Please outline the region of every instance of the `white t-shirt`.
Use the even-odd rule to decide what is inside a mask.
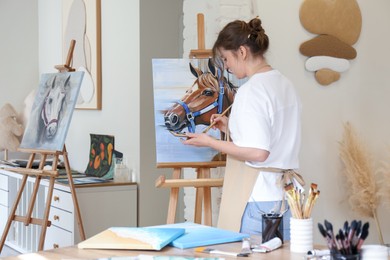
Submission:
[[[299,165],[298,157],[299,153],[301,138],[301,104],[293,85],[290,81],[277,70],[272,70],[267,72],[255,74],[245,83],[239,88],[235,96],[234,104],[229,119],[229,128],[232,141],[237,145],[243,147],[259,148],[270,152],[269,156],[265,162],[255,162],[247,161],[246,163],[253,167],[271,167],[285,169],[297,169]],[[252,192],[251,201],[270,201],[283,199],[283,187],[277,184],[282,174],[278,173],[259,171],[259,176]]]

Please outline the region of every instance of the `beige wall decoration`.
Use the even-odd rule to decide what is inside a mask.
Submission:
[[[68,50],[71,41],[73,38],[76,42],[73,54],[72,66],[78,71],[84,71],[85,75],[82,84],[76,106],[77,109],[93,109],[100,110],[102,101],[101,92],[102,94],[101,85],[101,0],[62,0],[63,16],[62,32],[63,38],[63,56],[65,61],[68,54]]]
[[[355,59],[358,54],[352,45],[356,43],[360,35],[362,24],[362,18],[359,6],[356,0],[304,0],[300,8],[299,15],[302,26],[311,33],[318,35],[314,38],[300,44],[300,53],[308,57],[305,63],[305,69],[315,73],[315,78],[319,84],[326,86],[340,79],[340,74],[350,69],[350,60]]]

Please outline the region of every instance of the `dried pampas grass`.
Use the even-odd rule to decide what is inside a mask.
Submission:
[[[378,186],[376,182],[375,173],[371,164],[372,159],[368,152],[364,148],[362,144],[353,130],[351,124],[347,122],[344,125],[344,131],[342,140],[340,143],[340,157],[344,164],[345,168],[343,171],[347,180],[347,188],[350,190],[347,192],[348,200],[352,210],[365,217],[372,217],[375,221],[378,229],[380,242],[384,244],[380,226],[377,216],[377,209],[380,201],[379,190]]]
[[[390,208],[390,165],[389,160],[387,161],[383,161],[380,166],[378,172],[380,176],[381,182],[381,184],[379,188],[379,195],[381,199],[385,204],[386,206]],[[390,153],[390,147],[389,150],[389,155]]]

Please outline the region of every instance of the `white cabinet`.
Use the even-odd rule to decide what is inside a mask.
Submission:
[[[117,226],[137,226],[137,192],[136,185],[117,185],[109,186],[103,185],[98,187],[76,186],[76,192],[86,238],[90,237],[110,227]],[[49,249],[68,246],[81,242],[79,228],[73,205],[72,197],[68,186],[60,185],[56,185],[54,190],[52,199],[49,219],[53,225],[47,229],[46,238],[44,249]]]
[[[86,238],[90,237],[110,227],[117,226],[137,226],[137,183],[110,183],[83,185],[75,185],[76,192]],[[69,186],[57,183],[54,186],[49,218],[51,222],[51,226],[47,228],[44,249],[49,249],[74,245],[81,241],[78,225]],[[16,250],[22,253],[36,251],[39,240],[40,232],[40,226],[32,225],[25,227],[22,223],[12,222],[18,224],[13,224],[8,234],[6,244]],[[14,202],[15,196],[18,190],[18,182],[20,182],[22,175],[0,169],[0,236],[3,232],[3,229],[7,221],[10,209]],[[38,208],[35,213],[37,217],[42,217],[47,194],[48,184],[47,179],[40,182],[42,191],[38,194],[37,201]],[[28,200],[30,196],[26,194],[20,201],[21,208],[25,208],[28,204]],[[30,193],[34,182],[34,178],[29,178],[26,186]],[[16,213],[24,215],[26,213]]]
[[[9,191],[8,186],[8,176],[1,174],[0,175],[0,234],[2,234],[6,223],[7,222],[2,220],[6,220],[8,216],[9,201],[9,197],[8,195]]]

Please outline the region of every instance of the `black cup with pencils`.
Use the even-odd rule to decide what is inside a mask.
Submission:
[[[353,220],[350,225],[346,220],[343,227],[339,229],[338,233],[333,232],[333,225],[329,221],[325,220],[323,226],[320,222],[318,225],[319,231],[326,240],[331,253],[331,259],[340,259],[357,260],[361,259],[361,248],[365,240],[368,236],[369,222],[363,224],[362,221]]]

